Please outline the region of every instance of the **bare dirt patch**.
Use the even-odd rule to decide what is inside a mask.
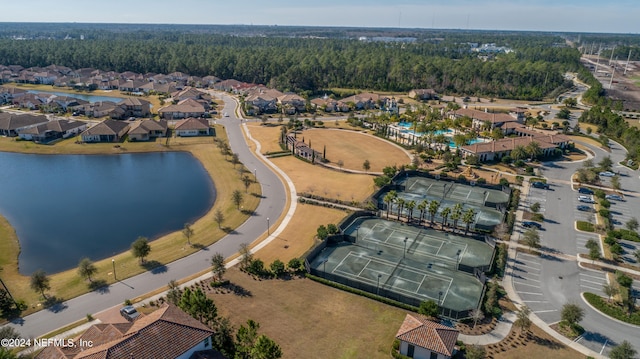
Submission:
[[[534,325],[533,325],[529,334],[522,333],[517,329],[513,329],[508,337],[499,343],[487,346],[487,358],[500,359],[518,359],[541,358],[568,359],[585,358],[581,354],[565,346]]]
[[[369,299],[338,290],[307,279],[277,280],[256,280],[232,267],[225,276],[234,284],[241,287],[251,295],[241,296],[230,294],[210,294],[217,306],[220,314],[228,317],[236,328],[250,319],[260,322],[260,331],[274,340],[281,346],[285,358],[297,358],[301,356],[317,358],[389,358],[390,349],[395,335],[407,312]]]

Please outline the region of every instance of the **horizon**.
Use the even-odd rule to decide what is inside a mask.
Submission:
[[[166,0],[128,2],[123,0],[115,0],[107,7],[95,2],[81,3],[75,0],[59,0],[54,8],[43,0],[33,0],[32,9],[48,7],[49,11],[25,11],[23,4],[11,2],[3,6],[0,23],[47,23],[189,25],[284,26],[411,29],[438,30],[563,32],[582,33],[640,34],[640,2],[629,0],[615,0],[604,3],[594,0],[569,0],[559,3],[549,0],[540,0],[534,3],[523,0],[451,0],[445,4],[429,0],[403,0],[398,3],[391,4],[378,0],[351,0],[348,4],[335,0],[327,0],[321,5],[301,3],[291,0],[275,0],[267,5],[257,0],[245,0],[242,5],[212,2],[201,3],[197,0],[183,0],[177,12],[174,3]]]

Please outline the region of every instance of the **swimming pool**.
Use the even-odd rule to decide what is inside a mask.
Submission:
[[[407,130],[401,130],[402,133],[407,133],[414,134],[418,136],[422,136],[424,133],[420,132],[416,132],[410,128],[414,127],[413,126],[413,123],[407,122],[399,122],[397,125],[406,129]],[[432,132],[432,134],[436,135],[445,134],[443,135],[452,134],[455,132],[451,129],[446,129],[444,130],[437,130]]]

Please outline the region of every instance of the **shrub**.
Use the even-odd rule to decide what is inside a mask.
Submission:
[[[608,209],[609,209],[611,205],[610,201],[609,201],[605,199],[604,199],[600,201],[600,204],[603,208]]]
[[[606,195],[604,191],[600,189],[596,189],[594,192],[594,196],[600,199],[604,199]]]
[[[577,221],[576,224],[577,229],[582,231],[589,232],[594,232],[595,230],[594,226],[592,223],[584,221]]]
[[[522,159],[518,160],[514,162],[514,166],[519,167],[523,167],[525,163]]]
[[[486,179],[482,178],[479,178],[476,182],[479,184],[486,184]]]
[[[506,178],[502,178],[499,180],[499,184],[502,186],[508,187],[509,186],[509,182]]]
[[[610,249],[611,253],[619,255],[623,253],[623,249],[621,245],[617,242],[610,246]]]
[[[594,307],[601,312],[609,316],[622,321],[636,325],[640,325],[640,312],[634,312],[629,315],[627,311],[623,308],[613,303],[609,303],[601,297],[595,294],[586,292],[584,295],[585,300]]]
[[[630,288],[633,282],[633,279],[622,272],[616,271],[616,280],[620,286],[628,288]]]
[[[124,305],[127,306],[132,305],[132,301],[129,299],[127,299],[124,301]]]
[[[512,158],[509,156],[504,156],[503,158],[502,156],[501,162],[504,164],[508,164],[512,162]]]
[[[601,217],[605,218],[609,218],[610,216],[610,211],[608,209],[602,208],[598,211],[598,212]]]
[[[530,207],[531,211],[535,213],[539,212],[541,207],[541,204],[538,202],[534,202]]]
[[[262,260],[258,259],[253,259],[249,264],[247,268],[247,272],[254,275],[258,276],[262,276],[265,272],[264,263]]]
[[[534,213],[532,216],[532,220],[538,222],[544,222],[544,215],[541,213]]]
[[[461,175],[458,176],[458,181],[462,182],[466,182],[466,180],[467,180],[465,176],[461,174]]]

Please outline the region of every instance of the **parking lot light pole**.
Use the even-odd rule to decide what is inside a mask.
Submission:
[[[377,280],[376,295],[379,295],[379,285],[380,279],[382,275],[383,274],[378,274],[377,276]]]
[[[359,230],[360,226],[357,226],[356,229],[356,235],[355,242],[358,242],[359,234]]]
[[[114,273],[114,280],[117,280],[116,273],[115,263],[115,259],[112,259],[113,275]]]
[[[439,294],[438,306],[441,306],[441,297],[443,293],[444,292],[440,291]]]
[[[267,222],[267,226],[268,236],[270,235],[270,223],[269,225],[270,220],[269,217],[266,218]]]

